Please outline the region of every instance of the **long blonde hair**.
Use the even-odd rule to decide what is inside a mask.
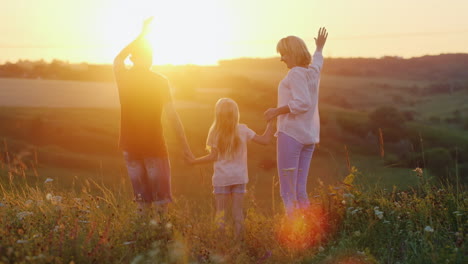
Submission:
[[[277,47],[277,52],[283,55],[286,54],[292,56],[295,60],[298,66],[308,66],[311,62],[311,56],[306,44],[301,38],[294,36],[289,36],[284,38],[283,38],[278,42]]]
[[[218,156],[227,159],[232,159],[238,151],[241,143],[238,131],[239,117],[239,111],[237,103],[233,100],[229,98],[220,98],[215,105],[215,118],[213,124],[211,125],[209,133],[213,143],[215,144],[219,152]],[[209,142],[207,142],[207,149],[210,150]]]

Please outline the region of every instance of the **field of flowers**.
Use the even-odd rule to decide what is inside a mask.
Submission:
[[[71,189],[62,189],[57,180],[32,174],[33,168],[11,162],[7,152],[0,165],[0,263],[340,263],[344,264],[373,263],[466,263],[468,259],[467,232],[467,209],[468,199],[466,190],[457,184],[435,185],[419,167],[411,173],[419,179],[419,184],[408,190],[369,188],[359,181],[361,175],[356,168],[350,168],[349,175],[337,186],[321,185],[315,192],[310,210],[297,213],[293,218],[284,219],[278,209],[281,205],[277,200],[275,213],[267,213],[256,205],[253,196],[247,195],[245,206],[245,227],[242,240],[236,242],[232,233],[232,227],[223,234],[218,232],[213,220],[214,208],[210,200],[194,200],[189,197],[177,197],[166,215],[150,214],[141,216],[126,187],[112,189],[93,181],[76,179]],[[250,193],[261,186],[249,186]],[[36,184],[31,184],[30,177],[36,177]]]

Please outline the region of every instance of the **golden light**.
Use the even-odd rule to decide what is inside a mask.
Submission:
[[[124,45],[139,33],[144,20],[153,15],[153,31],[148,37],[153,44],[154,52],[154,64],[171,64],[176,65],[185,64],[214,65],[220,58],[229,57],[229,51],[225,43],[231,31],[230,20],[230,14],[223,1],[209,0],[190,1],[186,0],[162,1],[140,0],[114,7],[115,11],[111,18],[114,23],[109,23],[109,27],[113,27],[113,33],[109,34],[109,38],[114,38],[114,43]]]
[[[278,227],[277,234],[278,241],[284,246],[292,250],[300,250],[309,249],[319,244],[325,236],[327,231],[326,229],[327,217],[324,209],[319,205],[311,205],[308,210],[296,211],[292,217],[285,216]]]

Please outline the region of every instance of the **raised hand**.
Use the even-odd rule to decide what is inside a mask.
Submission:
[[[322,51],[323,48],[326,42],[328,35],[328,33],[325,27],[321,27],[318,32],[318,34],[317,38],[314,38],[315,40],[317,50]]]
[[[145,36],[150,33],[151,29],[152,29],[151,25],[154,18],[153,16],[150,17],[144,20],[142,30],[140,35],[144,37]]]

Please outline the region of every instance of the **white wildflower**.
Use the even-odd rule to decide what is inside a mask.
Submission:
[[[19,213],[18,212],[17,217],[20,219],[18,220],[22,220],[26,217],[30,215],[33,215],[33,212],[28,211],[24,211]]]
[[[158,222],[156,220],[152,219],[151,221],[150,219],[149,225],[154,227],[158,226]]]
[[[49,201],[52,199],[53,195],[51,193],[47,193],[46,196],[46,200],[50,200]]]
[[[61,203],[62,199],[62,197],[60,196],[52,196],[50,200],[52,204],[56,205]]]
[[[424,231],[428,232],[432,232],[430,233],[434,232],[434,230],[431,226],[426,226],[424,229]]]
[[[172,223],[168,222],[165,226],[167,229],[171,229],[172,227]]]
[[[376,216],[380,219],[383,219],[383,216],[384,212],[379,210],[379,207],[374,207],[374,212]]]
[[[456,215],[454,216],[458,216],[456,217],[461,216],[464,215],[462,214],[464,213],[459,211],[455,211],[452,213]]]
[[[53,181],[53,179],[51,178],[47,178],[44,182],[45,184]]]

